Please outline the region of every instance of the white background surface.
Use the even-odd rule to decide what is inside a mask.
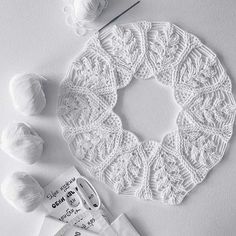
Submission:
[[[7,174],[17,170],[24,170],[30,173],[44,186],[69,166],[75,163],[61,135],[59,124],[56,117],[57,92],[59,84],[66,72],[70,61],[75,57],[85,42],[85,38],[78,38],[65,23],[62,8],[63,0],[43,0],[39,1],[25,0],[0,0],[0,7],[0,129],[3,129],[6,124],[14,120],[29,122],[39,133],[46,142],[44,154],[41,161],[32,166],[25,166],[10,158],[1,151],[0,156],[0,182]],[[157,201],[146,202],[129,197],[119,196],[114,193],[103,184],[93,181],[103,200],[115,216],[122,212],[126,213],[142,236],[160,236],[164,235],[179,236],[209,236],[236,235],[236,160],[235,156],[236,146],[235,134],[231,140],[231,144],[223,160],[208,176],[204,183],[193,190],[180,206],[166,206]],[[234,92],[236,79],[236,0],[223,0],[175,0],[146,0],[120,19],[115,23],[125,23],[139,20],[168,21],[175,23],[184,29],[195,34],[212,49],[218,54],[232,80]],[[134,82],[129,86],[119,92],[119,100],[115,110],[122,117],[124,127],[133,131],[142,139],[152,139],[161,140],[164,134],[175,128],[175,121],[179,108],[173,100],[172,91],[157,84],[152,81]],[[47,106],[42,115],[35,117],[25,117],[14,110],[8,92],[8,84],[11,77],[16,73],[27,71],[39,73],[48,79],[46,87]],[[35,212],[27,214],[19,213],[7,204],[0,195],[0,236],[37,236],[45,213],[44,208],[38,208]],[[115,14],[120,4],[126,0],[111,0],[105,16]],[[78,169],[83,173],[83,169]]]

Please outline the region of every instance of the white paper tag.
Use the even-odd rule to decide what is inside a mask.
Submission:
[[[67,223],[65,223],[49,216],[46,216],[44,220],[40,231],[39,236],[98,236],[99,234],[86,230],[79,228]]]
[[[69,169],[59,176],[46,186],[44,187],[45,193],[45,197],[43,203],[44,206],[47,210],[50,216],[55,218],[66,223],[71,222],[73,219],[73,224],[79,227],[84,229],[88,229],[94,232],[100,232],[106,223],[106,219],[109,223],[112,219],[109,218],[110,214],[106,208],[102,205],[100,210],[95,212],[86,210],[79,205],[76,207],[71,207],[66,200],[66,194],[74,194],[74,190],[76,186],[76,179],[81,176],[79,172],[73,167],[69,168]]]

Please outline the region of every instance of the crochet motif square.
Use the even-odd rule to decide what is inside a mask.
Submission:
[[[73,62],[66,77],[61,84],[58,108],[58,114],[63,130],[63,135],[76,159],[88,169],[93,176],[107,184],[118,193],[133,195],[145,199],[159,199],[163,202],[170,204],[179,204],[183,199],[195,186],[203,181],[209,171],[222,159],[228,142],[232,134],[236,108],[231,89],[231,82],[216,55],[195,36],[170,23],[158,22],[137,22],[113,27],[96,34],[89,40],[81,53]],[[113,110],[117,100],[117,90],[127,86],[134,78],[145,79],[153,77],[158,81],[173,88],[175,98],[181,109],[176,122],[178,129],[166,135],[160,143],[153,141],[146,141],[142,142],[131,132],[123,129],[121,120]]]

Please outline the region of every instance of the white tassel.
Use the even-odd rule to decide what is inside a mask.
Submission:
[[[7,153],[7,154],[15,159],[27,164],[32,164],[39,160],[41,157],[43,150],[43,144],[44,142],[40,136],[31,128],[27,125],[23,123],[13,123],[9,125],[2,131],[1,140],[1,149]]]
[[[44,191],[37,181],[31,176],[23,172],[15,172],[4,180],[1,186],[1,190],[2,194],[7,201],[9,203],[15,208],[20,211],[24,212],[28,212],[32,211],[39,206],[42,201],[44,197]]]
[[[19,111],[26,115],[35,115],[40,113],[44,108],[46,104],[46,100],[44,92],[42,86],[42,81],[46,79],[45,78],[39,75],[30,73],[28,74],[22,74],[14,76],[11,80],[9,85],[9,89],[13,102],[14,107]]]

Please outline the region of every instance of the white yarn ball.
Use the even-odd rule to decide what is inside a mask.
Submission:
[[[107,3],[107,0],[74,0],[74,6],[75,16],[78,21],[92,22],[93,21],[101,14],[102,10],[106,7]]]
[[[39,75],[31,73],[27,74],[22,74],[14,76],[11,80],[9,86],[10,93],[13,101],[14,107],[19,111],[26,115],[35,115],[40,113],[44,108],[46,104],[46,100],[44,92],[42,86],[42,81],[46,79],[45,78]]]
[[[43,145],[44,141],[42,139],[37,133],[37,132],[27,125],[23,123],[13,123],[9,125],[2,131],[1,138],[1,149],[7,153],[7,154],[16,159],[27,164],[32,164],[39,160],[42,154],[43,150]]]
[[[33,210],[39,206],[42,201],[44,197],[44,191],[37,181],[31,176],[26,173],[22,172],[15,172],[4,180],[1,186],[1,190],[2,194],[7,201],[9,203],[15,208],[20,211],[27,212],[33,211]]]

